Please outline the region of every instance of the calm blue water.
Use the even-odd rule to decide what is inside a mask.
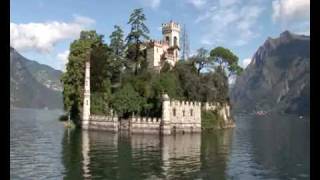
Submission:
[[[117,134],[96,131],[92,132],[73,131],[64,129],[63,124],[57,120],[61,112],[57,111],[34,110],[28,109],[18,109],[11,111],[10,130],[10,159],[11,179],[131,179],[242,179],[246,180],[255,179],[310,179],[309,138],[309,120],[301,119],[291,116],[279,116],[258,117],[246,115],[239,115],[235,116],[237,128],[229,130],[222,130],[214,133],[190,134],[162,137],[155,135],[129,135],[125,133]]]

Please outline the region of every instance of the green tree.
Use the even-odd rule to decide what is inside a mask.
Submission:
[[[113,108],[120,116],[127,117],[131,115],[133,113],[137,114],[141,112],[142,110],[142,108],[145,103],[145,99],[139,95],[139,93],[135,91],[135,90],[131,84],[125,84],[124,86],[113,95],[112,102],[112,106]]]
[[[120,27],[120,26],[115,25],[114,28],[115,29],[109,37],[110,39],[110,47],[113,51],[117,58],[122,59],[124,56],[124,50],[125,46],[124,41],[124,35],[123,31]]]
[[[111,91],[111,83],[109,79],[105,79],[101,84],[102,84],[101,89],[100,91],[92,92],[91,95],[91,112],[95,114],[107,114],[107,116],[110,112],[110,104],[112,96]]]
[[[180,61],[174,66],[173,71],[175,74],[178,80],[182,90],[181,91],[183,99],[190,100],[198,100],[198,102],[201,98],[199,91],[201,87],[200,80],[200,78],[197,73],[197,69],[191,61]]]
[[[68,62],[66,65],[66,72],[62,76],[61,81],[63,85],[63,95],[64,109],[68,112],[70,112],[71,118],[76,124],[80,118],[80,114],[82,107],[83,100],[84,80],[85,60],[91,57],[90,53],[93,47],[97,46],[102,43],[102,36],[97,34],[95,31],[82,31],[79,39],[72,42],[70,46],[70,53],[68,58]]]
[[[143,41],[143,40],[147,40],[149,39],[148,32],[149,34],[149,30],[147,27],[144,22],[146,19],[142,8],[138,8],[140,9],[134,9],[132,14],[130,16],[128,24],[130,24],[131,28],[130,32],[126,38],[126,43],[128,52],[127,53],[127,58],[131,60],[134,64],[134,71],[136,75],[138,70],[138,69],[142,61],[145,60],[144,55],[140,48]]]
[[[218,47],[210,51],[210,57],[214,63],[217,63],[219,68],[225,73],[227,77],[231,77],[230,76],[235,74],[237,75],[241,73],[242,72],[242,68],[238,65],[238,57],[234,54],[228,49],[222,47]]]
[[[208,50],[204,48],[201,48],[197,50],[197,54],[195,56],[191,57],[192,62],[193,61],[197,68],[198,75],[200,75],[200,71],[204,68],[207,67],[212,64],[212,61],[210,61],[211,59],[209,58],[209,54]]]

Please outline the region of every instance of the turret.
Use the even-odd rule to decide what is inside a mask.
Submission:
[[[168,95],[167,94],[163,94],[162,99],[162,115],[161,130],[163,134],[171,134],[171,129],[170,125],[171,127],[170,110],[170,99]]]
[[[88,57],[88,58],[85,63],[85,77],[84,94],[84,99],[83,103],[82,126],[83,129],[87,129],[89,128],[90,114],[90,53]]]
[[[179,42],[180,26],[179,24],[172,21],[171,21],[168,23],[162,24],[162,32],[164,40],[165,41],[169,44],[170,47],[177,46],[179,47]]]

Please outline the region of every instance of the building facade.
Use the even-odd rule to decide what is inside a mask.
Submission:
[[[144,46],[146,50],[148,66],[151,69],[155,69],[153,70],[159,71],[166,61],[168,63],[173,67],[176,64],[179,58],[180,54],[180,50],[179,46],[180,40],[180,24],[170,21],[171,22],[162,24],[162,31],[163,39],[161,40],[152,40],[145,42]]]

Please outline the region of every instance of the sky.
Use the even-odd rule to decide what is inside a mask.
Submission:
[[[109,36],[114,29],[114,25],[119,25],[127,34],[129,30],[128,19],[134,8],[143,8],[147,19],[145,23],[149,27],[151,39],[162,39],[161,24],[172,20],[185,25],[189,36],[191,54],[195,54],[197,49],[203,47],[210,50],[218,46],[222,46],[229,49],[239,57],[239,62],[242,67],[246,67],[257,49],[261,46],[268,37],[277,38],[281,32],[287,30],[299,34],[310,35],[310,0],[72,0],[10,0],[10,45],[27,58],[60,70],[64,70],[68,55],[70,43],[79,37],[81,30],[94,30],[105,36],[104,40],[109,44]]]

